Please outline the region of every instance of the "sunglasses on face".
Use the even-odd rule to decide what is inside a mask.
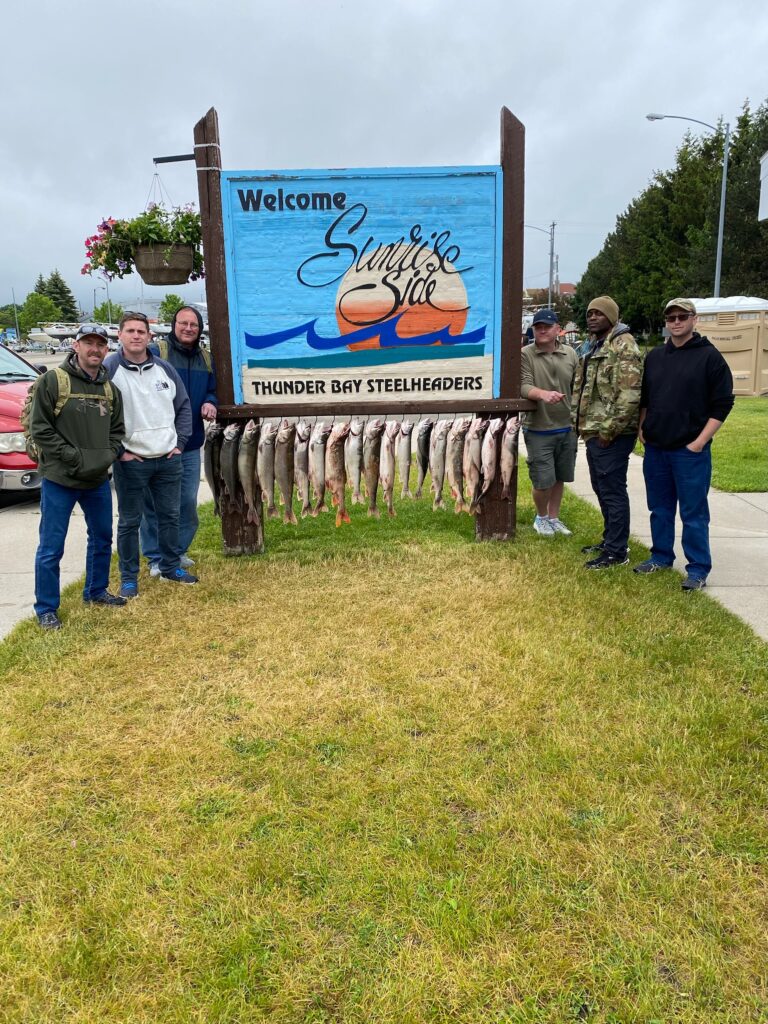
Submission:
[[[679,314],[671,314],[665,315],[665,322],[670,323],[678,321],[683,322],[695,315],[691,313],[681,313]]]

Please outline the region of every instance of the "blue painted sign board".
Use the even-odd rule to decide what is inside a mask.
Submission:
[[[223,222],[236,402],[285,406],[307,402],[331,406],[340,401],[419,401],[499,397],[501,317],[502,173],[499,166],[432,168],[222,172]]]

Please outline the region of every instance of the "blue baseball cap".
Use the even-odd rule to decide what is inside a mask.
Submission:
[[[553,309],[547,308],[542,308],[535,313],[532,322],[533,326],[539,323],[550,325],[558,324],[558,315]]]

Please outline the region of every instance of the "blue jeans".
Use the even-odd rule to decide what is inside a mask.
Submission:
[[[185,452],[181,454],[182,471],[180,497],[178,546],[180,555],[186,554],[197,531],[198,525],[197,499],[200,481],[201,465],[200,448]],[[151,492],[145,494],[144,514],[141,522],[140,535],[141,552],[150,563],[160,563],[157,516]]]
[[[96,488],[70,488],[43,478],[41,489],[41,516],[38,547],[35,562],[35,613],[39,616],[48,612],[56,612],[60,604],[60,562],[63,555],[70,518],[76,504],[83,510],[87,528],[86,573],[83,599],[89,601],[103,594],[108,589],[112,544],[112,495],[108,479]]]
[[[685,447],[672,450],[665,450],[646,443],[643,466],[650,520],[652,540],[651,555],[653,561],[670,567],[674,560],[675,516],[678,505],[682,522],[682,546],[687,560],[686,571],[691,577],[705,579],[711,570],[711,558],[709,542],[709,511],[707,497],[711,480],[711,442],[698,454]]]
[[[586,440],[586,454],[592,488],[597,498],[604,522],[602,544],[606,554],[622,559],[626,558],[630,528],[630,504],[627,486],[628,461],[636,441],[636,434],[623,434],[618,436],[605,448],[601,448],[596,437]]]
[[[114,465],[114,475],[118,504],[118,519],[117,542],[121,581],[135,581],[139,573],[139,528],[144,508],[145,491],[150,491],[158,519],[159,564],[161,573],[169,574],[179,567],[180,554],[178,545],[179,501],[182,466],[180,455],[169,458],[162,456],[141,460],[117,461]]]

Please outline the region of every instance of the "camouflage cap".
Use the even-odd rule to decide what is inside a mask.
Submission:
[[[678,308],[695,315],[697,311],[693,302],[689,299],[680,297],[672,300],[667,303],[664,310],[665,313],[674,308]]]

